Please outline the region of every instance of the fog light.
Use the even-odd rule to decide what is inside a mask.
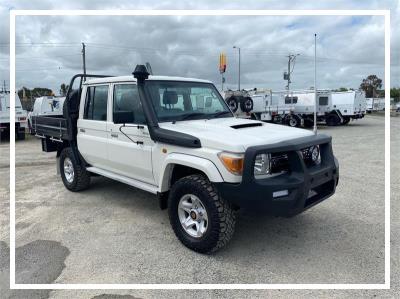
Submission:
[[[277,191],[273,192],[273,198],[281,197],[286,196],[289,194],[288,190],[279,190],[281,191]]]
[[[320,154],[319,147],[317,146],[312,146],[309,150],[311,158],[314,163],[318,164],[320,159]]]

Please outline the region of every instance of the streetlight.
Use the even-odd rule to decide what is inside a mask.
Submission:
[[[240,47],[233,46],[234,49],[238,49],[239,60],[238,67],[238,89],[240,92],[240,79],[241,71],[240,73],[241,63],[241,56]]]

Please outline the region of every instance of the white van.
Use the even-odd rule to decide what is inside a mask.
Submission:
[[[10,132],[10,91],[1,91],[0,94],[0,134],[8,139]],[[16,138],[20,140],[25,139],[25,129],[27,126],[27,111],[22,108],[22,105],[18,95],[16,93],[15,102],[15,126]]]

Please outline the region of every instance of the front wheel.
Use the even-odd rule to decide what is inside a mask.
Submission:
[[[173,186],[169,195],[168,204],[169,219],[172,227],[179,240],[188,248],[201,253],[211,253],[225,246],[229,241],[234,233],[235,221],[235,212],[229,202],[220,197],[214,186],[203,175],[191,175],[178,180]]]
[[[77,192],[85,189],[89,187],[90,183],[90,175],[82,165],[79,165],[74,156],[71,148],[69,147],[63,149],[60,155],[59,163],[61,176],[63,182],[66,188],[71,191]]]

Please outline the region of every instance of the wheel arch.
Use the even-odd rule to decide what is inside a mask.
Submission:
[[[159,180],[159,186],[160,192],[167,192],[175,181],[185,176],[198,173],[205,175],[210,182],[224,182],[223,178],[216,165],[211,161],[207,159],[195,156],[187,155],[186,154],[172,153],[165,160],[161,169],[161,174]]]

